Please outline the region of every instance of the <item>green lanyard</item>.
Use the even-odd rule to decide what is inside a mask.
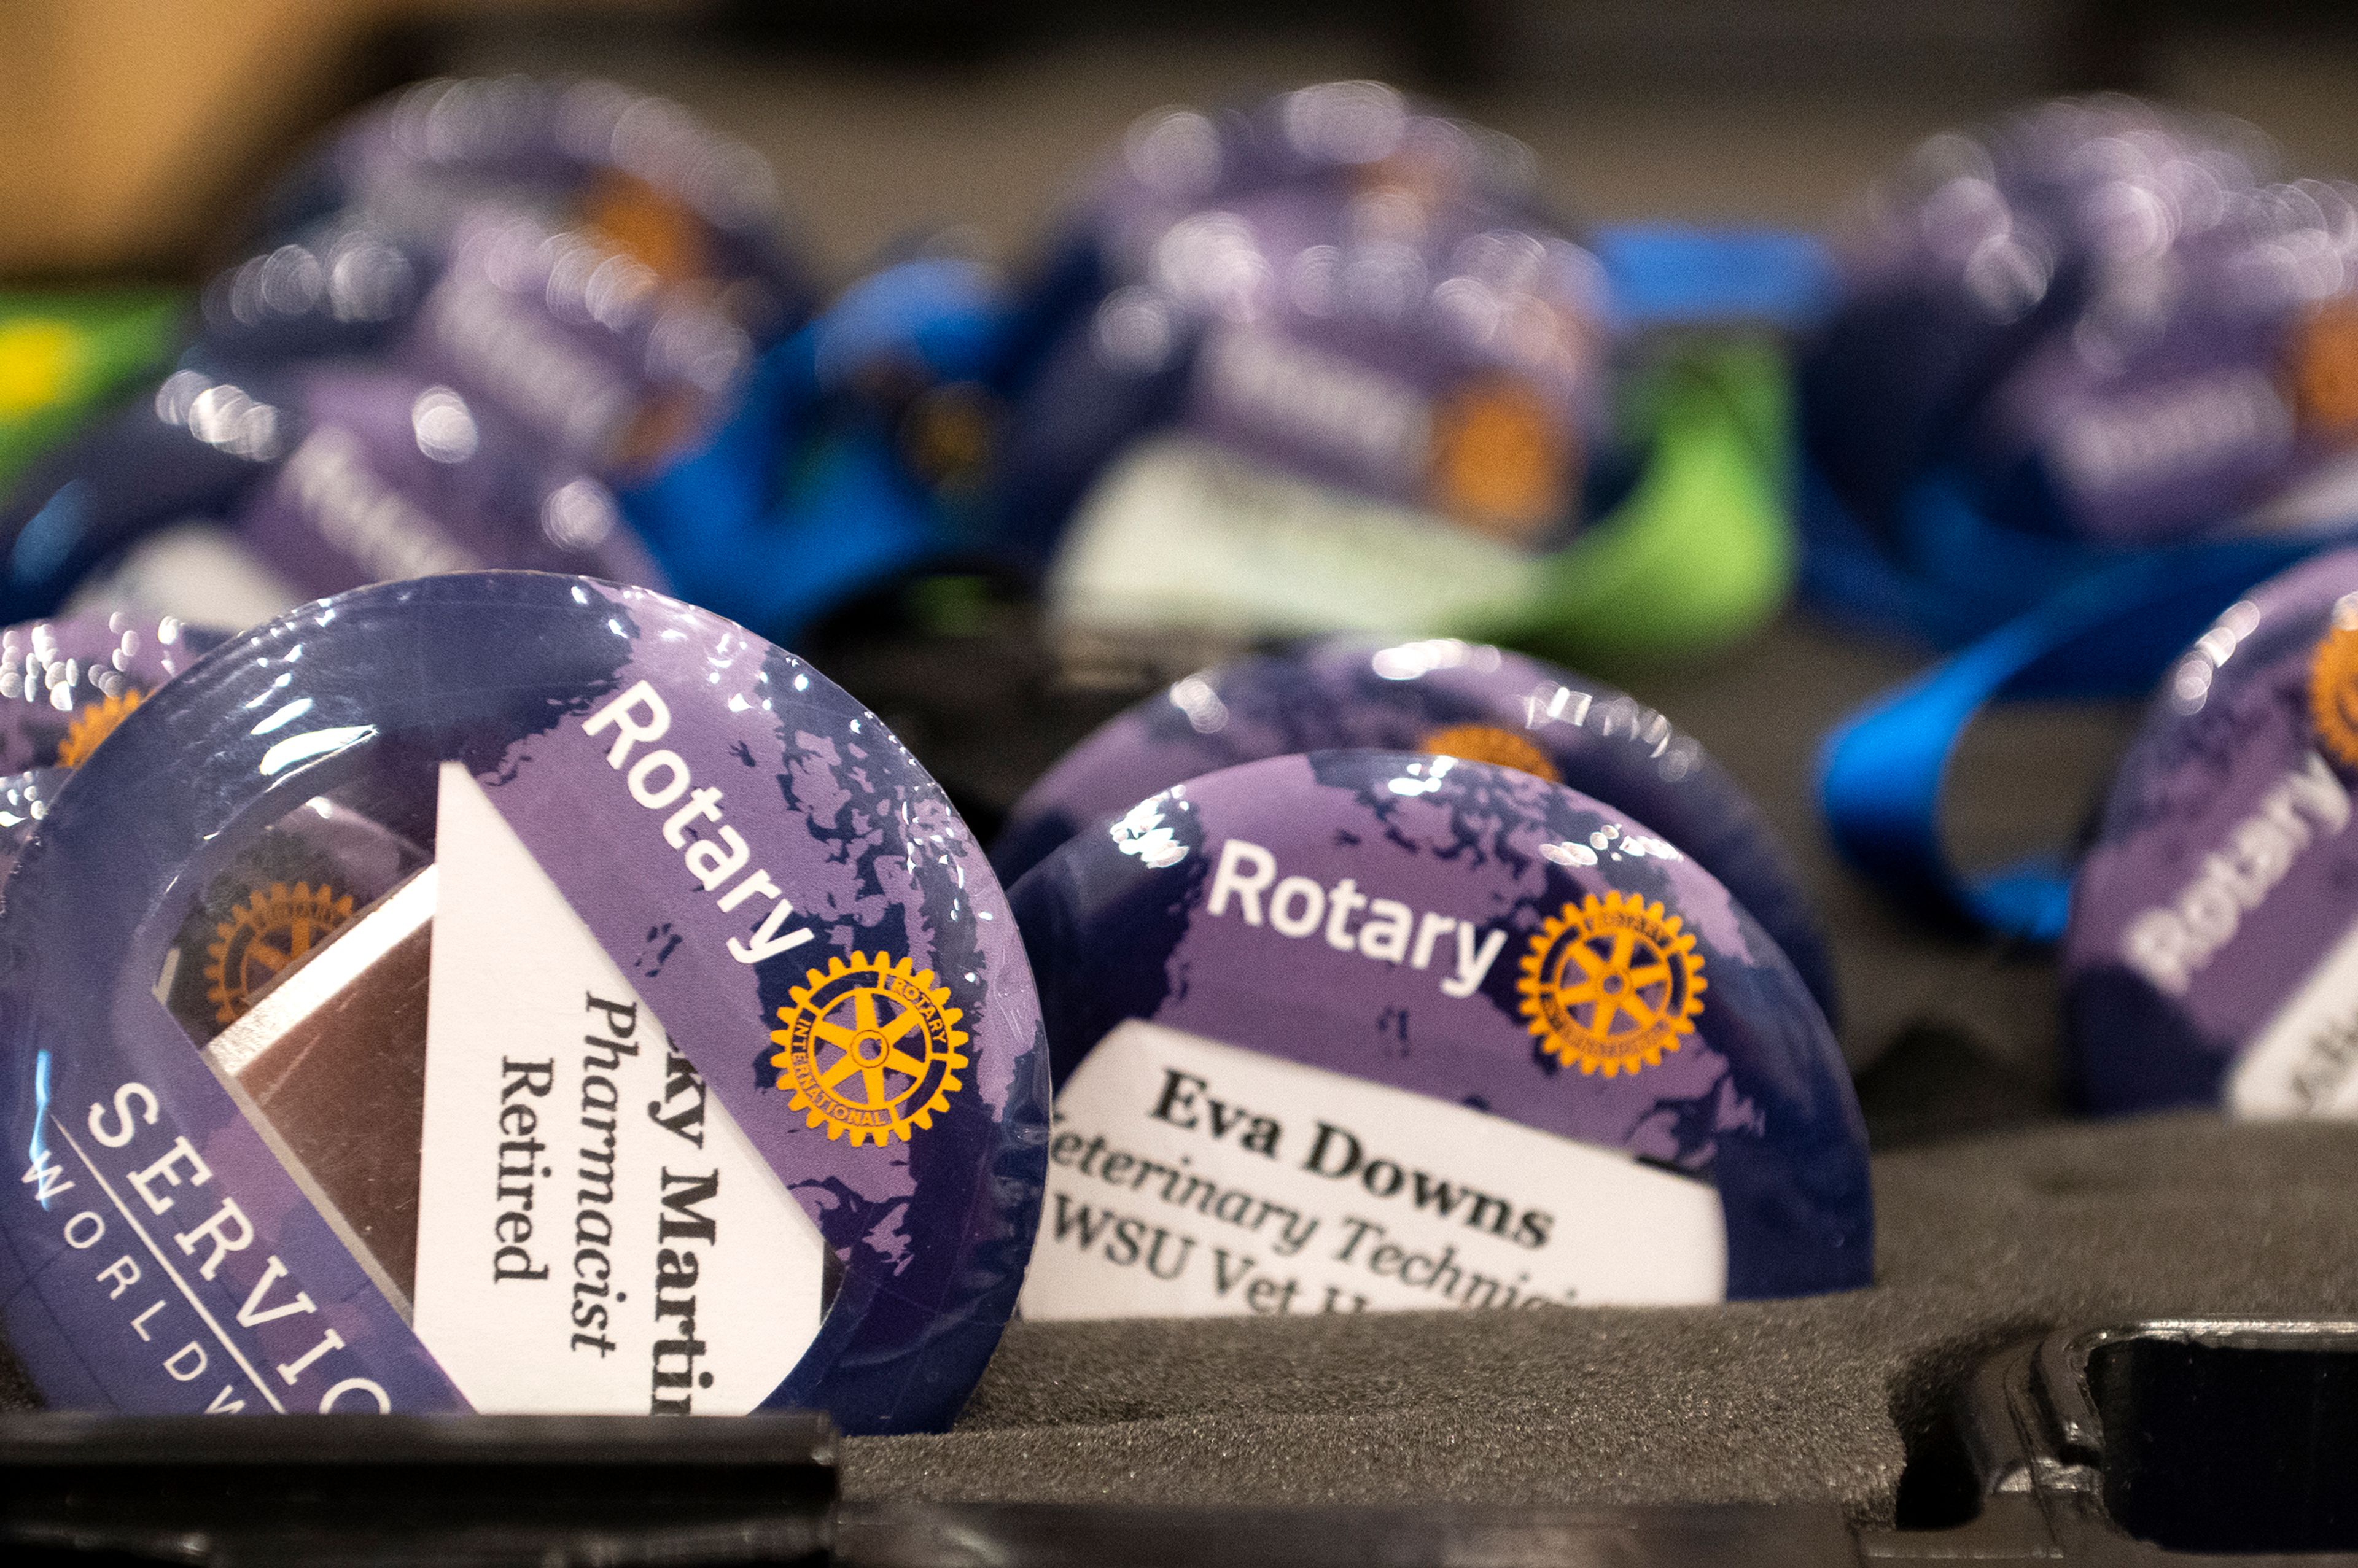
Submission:
[[[43,450],[70,433],[93,408],[163,361],[178,341],[185,296],[161,287],[0,294],[0,487],[4,487]]]

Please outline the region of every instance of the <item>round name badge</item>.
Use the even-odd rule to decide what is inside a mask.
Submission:
[[[1189,780],[1073,840],[1021,880],[1011,894],[1040,983],[1058,1091],[1045,1210],[1020,1308],[1041,1318],[1564,1304],[1700,1303],[1850,1289],[1870,1281],[1872,1221],[1864,1129],[1844,1065],[1821,1013],[1780,950],[1716,881],[1677,849],[1617,809],[1526,773],[1462,759],[1359,751],[1272,758]]]
[[[1224,628],[1352,626],[1378,601],[1401,623],[1461,625],[1521,607],[1533,558],[1577,533],[1589,481],[1620,458],[1609,394],[1609,290],[1601,264],[1531,197],[1531,154],[1508,137],[1426,112],[1379,83],[1342,81],[1286,92],[1248,115],[1164,109],[1140,120],[1071,227],[1071,250],[1035,286],[1039,309],[1054,318],[1011,412],[999,473],[1008,542],[1053,564],[1050,592],[1065,618],[1111,633],[1207,622]]]
[[[2309,513],[2278,521],[2340,522],[2345,511],[2330,475],[2320,497],[2285,493],[2358,435],[2358,303],[2345,279],[2358,254],[2358,211],[2351,188],[2310,180],[2250,189],[2202,190],[2205,205],[2227,214],[2177,238],[2166,252],[2122,263],[2069,333],[2054,333],[2028,351],[1985,402],[1970,454],[1984,491],[2001,515],[2120,546],[2150,546],[2211,528],[2264,503]],[[2157,276],[2167,278],[2167,306],[2152,303]]]
[[[1801,381],[1812,452],[1853,503],[1883,520],[1924,466],[1964,455],[1995,472],[2002,493],[2025,437],[2007,421],[2057,396],[2058,369],[2039,367],[2039,344],[2115,366],[2126,348],[2139,351],[2180,304],[2221,297],[2177,283],[2175,249],[2227,220],[2274,162],[2274,151],[2252,127],[2222,117],[2188,115],[2115,94],[2044,103],[1969,134],[1948,132],[1926,139],[1894,176],[1869,193],[1835,241],[1844,298],[1804,360]],[[2120,535],[2144,525],[2108,509],[2125,472],[2169,433],[2135,382],[2114,377],[2089,408],[2052,408],[2080,427],[2058,439],[2070,472],[2056,501],[2095,500],[2097,507],[2045,518],[2060,526]],[[2237,436],[2215,405],[2210,413],[2178,413],[2231,445]],[[2032,383],[2017,392],[2005,384],[2028,359]],[[1979,410],[1996,392],[2001,417],[1984,420]],[[1958,437],[1977,430],[1980,452]],[[2170,505],[2167,488],[2147,500]]]
[[[1192,675],[1107,723],[1066,755],[1017,805],[993,850],[994,863],[1010,884],[1074,835],[1175,784],[1234,764],[1290,753],[1356,747],[1436,752],[1513,767],[1624,808],[1647,822],[1724,883],[1784,950],[1830,1019],[1838,1016],[1831,953],[1798,875],[1757,808],[1729,774],[1663,716],[1612,687],[1521,654],[1446,638],[1397,643],[1347,635],[1309,642],[1281,653],[1248,657]]]
[[[2350,890],[2358,883],[2358,833],[2351,832],[2353,781],[2358,779],[2358,552],[2339,551],[2285,572],[2227,610],[2172,669],[2113,787],[2098,837],[2075,881],[2063,957],[2070,1032],[2085,1099],[2100,1112],[2212,1103],[2246,1117],[2358,1116],[2358,933]]]
[[[145,1412],[349,1410],[725,1414],[787,1405],[825,1409],[851,1432],[935,1430],[953,1416],[998,1341],[1036,1230],[1049,1092],[1036,998],[1011,916],[981,852],[936,785],[872,715],[805,664],[730,623],[653,592],[556,575],[481,572],[375,587],[310,605],[235,638],[135,710],[53,804],[10,879],[0,923],[0,1112],[30,1172],[0,1217],[0,1323],[49,1404]]]

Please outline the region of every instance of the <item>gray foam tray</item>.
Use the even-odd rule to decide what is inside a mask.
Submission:
[[[1699,1308],[1015,1325],[955,1431],[946,1435],[850,1439],[844,1454],[845,1495],[853,1500],[1103,1501],[1163,1504],[1831,1502],[1862,1524],[1891,1521],[1909,1450],[1935,1432],[1962,1378],[1988,1353],[2050,1328],[2177,1315],[2332,1316],[2358,1309],[2358,1128],[2228,1125],[2204,1116],[2176,1116],[2096,1126],[2055,1126],[1895,1152],[1877,1158],[1877,1284],[1849,1295]]]

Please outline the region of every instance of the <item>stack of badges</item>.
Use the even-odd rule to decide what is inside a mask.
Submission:
[[[1503,138],[1416,111],[1373,82],[1331,82],[1223,121],[1181,110],[1138,123],[1110,184],[1084,214],[1099,295],[1072,316],[1015,416],[1007,470],[1011,517],[1036,526],[1073,516],[1053,584],[1065,616],[1114,625],[1303,630],[1350,625],[1369,610],[1404,625],[1462,626],[1514,592],[1527,552],[1563,541],[1606,433],[1603,268],[1528,201],[1528,154]]]
[[[348,1410],[725,1413],[774,1406],[823,1408],[855,1433],[937,1429],[957,1411],[1011,1312],[1038,1221],[1049,1091],[1036,999],[1012,917],[983,856],[936,786],[872,716],[804,664],[729,622],[651,592],[553,575],[482,572],[361,589],[303,609],[233,639],[133,710],[57,800],[13,872],[0,929],[0,1043],[9,1138],[30,1151],[33,1173],[1,1217],[0,1318],[30,1378],[52,1406],[147,1411]]]
[[[997,480],[1007,541],[1050,567],[1050,598],[1062,632],[1076,643],[1377,628],[1494,633],[1545,647],[1574,643],[1590,619],[1632,631],[1615,601],[1659,591],[1658,644],[1720,637],[1776,604],[1786,582],[1774,415],[1748,395],[1757,380],[1775,409],[1774,379],[1733,367],[1670,378],[1648,411],[1651,449],[1619,438],[1612,394],[1613,311],[1604,266],[1531,199],[1529,152],[1503,136],[1423,112],[1372,82],[1337,82],[1289,93],[1249,114],[1161,113],[1132,128],[1110,178],[1071,223],[1071,238],[1031,290]],[[1687,593],[1645,553],[1589,546],[1587,524],[1627,514],[1710,535],[1717,549],[1678,549],[1702,585]]]
[[[83,600],[243,625],[311,598],[369,582],[485,567],[551,569],[661,587],[664,578],[630,533],[608,485],[638,482],[717,429],[741,398],[758,354],[801,319],[809,291],[777,241],[782,221],[770,175],[751,151],[701,131],[676,107],[602,84],[510,81],[426,83],[366,114],[287,184],[254,253],[207,288],[200,339],[157,391],[28,477],[0,519],[9,553],[6,611],[47,613],[92,575]]]
[[[2100,835],[2075,883],[2064,954],[2070,1027],[2086,1100],[2100,1112],[2220,1102],[2237,1116],[2358,1116],[2358,935],[2353,935],[2352,888],[2358,883],[2358,833],[2351,832],[2353,780],[2358,780],[2358,552],[2335,552],[2285,573],[2231,607],[2170,672],[2114,787]]]
[[[536,441],[605,477],[634,479],[676,455],[723,418],[759,351],[794,328],[809,310],[810,287],[781,242],[786,221],[768,168],[752,150],[707,131],[676,105],[601,82],[506,79],[422,82],[364,114],[281,190],[265,245],[207,292],[207,346],[227,359],[365,348],[497,409]]]
[[[1045,584],[1060,630],[1074,645],[1367,623],[1462,627],[1523,609],[1543,554],[1566,541],[1607,438],[1600,265],[1531,207],[1527,153],[1505,138],[1412,109],[1388,88],[1338,82],[1293,93],[1251,114],[1165,114],[1144,120],[1046,259],[1012,292],[973,264],[936,256],[900,264],[861,282],[763,369],[743,414],[709,446],[630,495],[629,504],[683,589],[795,637],[850,598],[922,569],[987,568]]]
[[[1075,422],[1102,421],[1117,406],[1141,416],[1161,404],[1183,447],[1157,461],[1173,478],[1114,482],[1187,494],[1210,483],[1187,454],[1204,447],[1252,460],[1254,474],[1291,476],[1400,508],[1432,510],[1472,535],[1524,546],[1551,542],[1569,526],[1588,468],[1607,442],[1604,374],[1606,282],[1599,262],[1541,215],[1531,197],[1529,153],[1505,137],[1412,109],[1388,88],[1350,81],[1299,90],[1245,117],[1170,111],[1133,126],[1112,179],[1087,211],[1090,243],[1106,292],[1057,351],[1076,384],[1024,433],[1051,449],[1067,444]],[[1100,496],[1088,510],[1127,513],[1139,505]]]
[[[1435,752],[1512,767],[1624,808],[1664,835],[1725,886],[1784,950],[1830,1019],[1838,1010],[1826,940],[1792,866],[1753,803],[1698,743],[1658,713],[1612,687],[1512,652],[1446,639],[1395,643],[1338,636],[1197,672],[1105,725],[1060,761],[1018,804],[993,850],[994,863],[1010,884],[1075,835],[1103,825],[1149,795],[1224,767],[1274,756],[1353,747]]]
[[[1011,893],[1040,982],[1058,1090],[1046,1211],[1021,1306],[1037,1317],[1709,1302],[1856,1288],[1872,1277],[1871,1214],[1864,1131],[1845,1066],[1816,1003],[1779,947],[1716,879],[1629,814],[1527,772],[1449,757],[1353,750],[1271,758],[1192,779],[1074,838],[1026,875]]]
[[[0,628],[0,878],[47,812],[68,774],[84,762],[114,728],[150,694],[221,639],[219,634],[185,626],[172,620],[141,622],[121,613]]]
[[[2347,526],[2348,449],[2358,416],[2358,192],[2312,180],[2271,185],[2275,151],[2251,127],[2115,98],[2052,103],[1977,133],[1936,135],[1865,203],[1837,241],[1844,298],[1805,362],[1802,382],[1811,451],[1829,482],[1812,492],[1812,585],[1833,612],[1889,621],[1943,643],[1976,635],[2132,552],[2186,540],[2335,532]]]

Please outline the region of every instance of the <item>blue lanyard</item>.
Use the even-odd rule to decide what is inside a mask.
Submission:
[[[1836,283],[1831,256],[1816,236],[1784,230],[1659,223],[1610,225],[1584,236],[1606,273],[1617,326],[1627,331],[1744,322],[1793,332],[1817,323],[1834,300]]]
[[[2293,538],[2234,539],[2140,553],[2086,573],[1927,673],[1868,704],[1829,734],[1820,755],[1819,800],[1834,844],[1860,872],[1919,910],[2037,943],[2060,939],[2069,911],[2070,871],[2059,858],[2040,857],[1990,872],[1972,873],[1953,866],[1942,839],[1939,811],[1948,765],[1963,730],[1986,704],[2009,697],[2117,698],[2147,692],[2209,623],[2255,585],[2314,552],[2322,542],[2314,535]]]
[[[987,374],[1011,328],[1009,315],[971,263],[928,259],[890,266],[856,285],[823,316],[773,348],[760,362],[732,417],[701,448],[622,497],[624,506],[681,594],[791,647],[830,612],[904,573],[957,558],[970,549],[966,534],[901,460],[892,432],[863,408],[856,393],[862,365],[898,370],[934,384]]]

